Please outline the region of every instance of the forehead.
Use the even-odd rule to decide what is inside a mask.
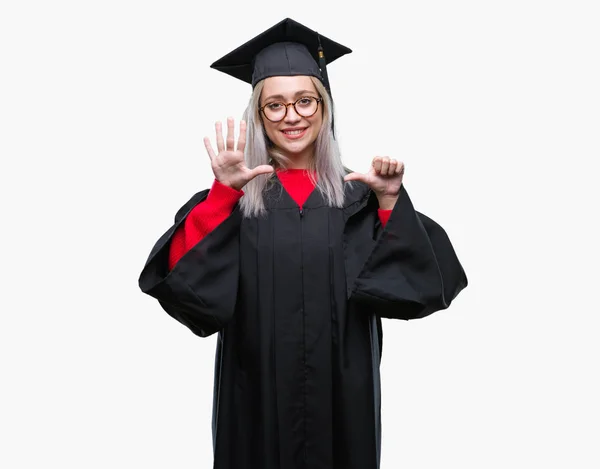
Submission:
[[[274,95],[278,95],[288,99],[294,98],[297,92],[304,90],[311,91],[316,93],[317,91],[310,77],[302,75],[303,76],[279,76],[269,77],[264,80],[264,85],[261,96],[264,98],[269,97]]]

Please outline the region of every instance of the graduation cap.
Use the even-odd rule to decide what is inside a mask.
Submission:
[[[286,18],[213,63],[210,67],[251,84],[253,88],[259,81],[272,76],[282,76],[305,75],[314,76],[320,79],[329,93],[331,93],[326,68],[327,64],[352,51],[348,48],[324,36],[289,18]]]

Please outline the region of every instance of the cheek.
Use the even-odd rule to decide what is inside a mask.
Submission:
[[[265,131],[270,140],[273,141],[276,137],[278,133],[278,131],[271,125],[267,123],[264,127],[265,129]]]
[[[313,134],[314,139],[316,139],[320,131],[322,124],[322,119],[318,119],[317,121],[312,122]]]

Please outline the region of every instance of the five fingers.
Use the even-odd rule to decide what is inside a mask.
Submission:
[[[240,134],[238,139],[237,148],[235,148],[234,120],[231,116],[227,120],[227,135],[226,140],[224,140],[222,130],[222,123],[219,121],[215,123],[215,128],[217,147],[217,153],[215,154],[208,136],[204,138],[204,144],[210,159],[212,160],[216,155],[224,151],[233,151],[235,150],[243,152],[246,144],[246,122],[243,120],[240,121]]]

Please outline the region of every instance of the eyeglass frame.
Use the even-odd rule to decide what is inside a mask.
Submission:
[[[267,103],[263,106],[259,108],[259,112],[262,112],[266,119],[273,123],[280,122],[286,118],[288,110],[290,105],[293,105],[295,111],[299,116],[304,117],[311,117],[316,114],[319,108],[319,103],[323,101],[322,97],[317,98],[313,96],[303,96],[299,98],[294,102],[287,103],[280,101],[274,101]],[[317,106],[314,113],[308,116],[305,116],[299,113],[296,108],[296,104],[301,100],[307,98],[316,100]],[[281,119],[274,121],[268,118],[264,110],[267,106],[274,103],[278,103],[284,105],[286,109],[285,113]]]

